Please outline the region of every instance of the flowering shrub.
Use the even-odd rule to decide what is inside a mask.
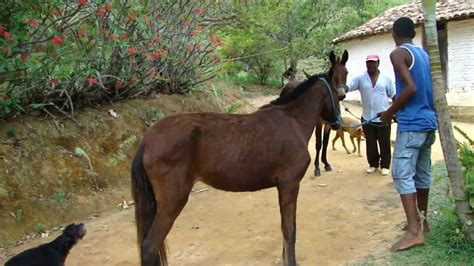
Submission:
[[[65,1],[21,1],[5,0],[12,2],[6,5],[10,12],[9,21],[0,20],[0,118],[32,108],[43,108],[54,109],[74,117],[74,108],[83,105],[117,100],[145,95],[153,91],[168,93],[184,93],[194,86],[214,76],[215,65],[221,60],[217,53],[222,42],[210,32],[214,23],[208,22],[218,20],[210,6],[205,6],[199,1],[117,1],[108,0],[96,1],[87,0]]]

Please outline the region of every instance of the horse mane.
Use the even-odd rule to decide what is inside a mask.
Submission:
[[[327,73],[323,73],[315,75],[314,75],[310,77],[305,81],[299,85],[292,91],[286,95],[282,97],[280,97],[270,102],[271,105],[281,105],[289,103],[293,101],[303,94],[310,88],[314,85],[315,82],[319,80],[319,78],[324,77],[322,78],[327,78]]]

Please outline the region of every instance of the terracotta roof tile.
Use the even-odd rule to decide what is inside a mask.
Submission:
[[[416,24],[423,23],[423,10],[420,2],[402,5],[391,8],[381,15],[372,19],[366,23],[334,39],[332,43],[338,43],[356,38],[366,37],[387,32],[391,30],[394,21],[398,18],[404,16],[410,17]],[[447,20],[462,19],[474,17],[474,1],[470,0],[458,0],[454,1],[450,1],[446,3],[437,3],[437,20]]]

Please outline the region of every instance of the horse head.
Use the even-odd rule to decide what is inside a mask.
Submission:
[[[347,89],[347,85],[346,84],[348,71],[345,65],[348,59],[348,53],[345,49],[341,59],[339,59],[332,50],[329,57],[331,63],[331,67],[328,73],[329,82],[332,88],[335,88],[337,92],[339,101],[345,99],[345,93]]]
[[[331,67],[327,73],[327,80],[329,84],[330,96],[331,101],[324,107],[326,107],[323,113],[323,119],[325,115],[326,116],[330,116],[331,119],[325,118],[325,120],[331,123],[333,129],[337,129],[339,127],[340,119],[340,112],[339,101],[344,100],[347,87],[346,83],[348,71],[345,65],[348,59],[348,52],[345,50],[341,59],[338,58],[333,51],[329,54],[329,58],[331,63]]]

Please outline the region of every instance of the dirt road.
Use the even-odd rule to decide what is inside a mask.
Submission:
[[[397,193],[393,187],[391,177],[378,174],[369,175],[364,172],[367,166],[365,155],[361,158],[354,154],[347,155],[338,141],[338,151],[329,151],[328,158],[333,168],[332,172],[323,172],[321,177],[314,178],[312,164],[308,170],[301,184],[298,202],[297,221],[297,259],[300,265],[332,265],[362,262],[369,258],[377,257],[383,259],[393,241],[401,234],[400,230],[404,217]],[[252,193],[231,193],[216,190],[200,183],[195,187],[186,206],[176,222],[167,239],[169,248],[169,264],[174,265],[268,265],[281,263],[282,236],[280,230],[280,220],[276,188]],[[93,220],[85,221],[88,231],[84,239],[71,251],[66,265],[138,265],[136,234],[133,213],[133,208],[122,211],[113,211]],[[12,250],[14,252],[45,242],[51,241],[52,237],[37,240]],[[434,145],[433,161],[442,159],[439,142]],[[257,107],[273,98],[269,96],[250,100]],[[354,113],[361,114],[358,106],[348,105]],[[462,124],[467,132],[473,132],[474,126]],[[314,139],[312,139],[309,148],[314,159]],[[365,154],[364,142],[361,154]]]

